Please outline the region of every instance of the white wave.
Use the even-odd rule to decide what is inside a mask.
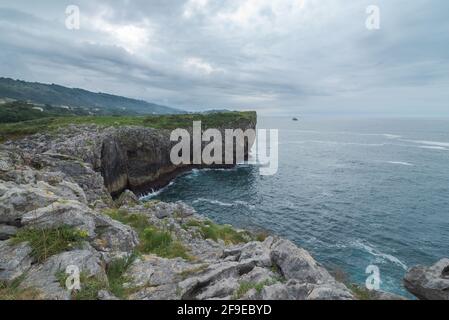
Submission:
[[[141,197],[140,196],[140,200],[144,201],[147,200],[151,199],[157,196],[163,192],[168,188],[174,184],[174,182],[172,181],[166,186],[160,189],[156,190],[151,189],[153,190],[152,191]]]
[[[284,132],[288,132],[309,133],[330,134],[348,135],[367,136],[379,136],[384,137],[390,139],[399,139],[403,137],[401,135],[386,133],[362,133],[346,131],[327,131],[309,130],[305,130],[285,129],[287,130],[281,129]]]
[[[231,203],[221,202],[223,201],[209,199],[205,198],[199,198],[195,200],[194,199],[193,204],[197,203],[204,202],[220,206],[227,207],[243,206],[248,208],[252,210],[255,209],[255,206],[248,203],[244,201],[235,201]]]
[[[449,149],[441,146],[419,146],[419,148],[425,149],[438,150],[442,150],[446,151],[449,150]]]
[[[382,143],[365,143],[345,142],[334,141],[316,140],[304,140],[300,141],[290,141],[278,143],[281,145],[284,144],[286,145],[291,144],[295,144],[316,143],[321,144],[340,145],[351,145],[360,146],[377,147],[381,147],[386,145],[388,144]]]
[[[403,137],[399,135],[389,134],[380,134],[383,136],[389,139],[399,139]]]
[[[449,148],[449,142],[430,141],[422,140],[402,140],[404,141],[422,145],[438,147]]]
[[[409,166],[415,166],[412,164],[407,162],[393,161],[387,161],[387,163],[392,164],[398,165]]]
[[[409,269],[408,268],[406,264],[405,264],[396,257],[392,255],[384,253],[373,247],[364,243],[359,240],[357,240],[352,244],[356,247],[364,250],[370,254],[381,259],[385,261],[388,261],[397,265],[401,267],[405,270]]]

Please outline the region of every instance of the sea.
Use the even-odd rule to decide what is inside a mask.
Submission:
[[[449,119],[340,117],[304,116],[295,121],[290,117],[258,117],[258,128],[277,129],[279,133],[278,172],[271,176],[261,176],[259,164],[242,164],[228,170],[194,170],[177,178],[167,187],[147,195],[144,199],[157,199],[168,202],[181,200],[191,205],[201,214],[221,223],[254,230],[261,230],[287,238],[307,250],[324,266],[345,275],[350,282],[365,285],[373,266],[379,269],[380,290],[412,297],[404,288],[402,280],[408,268],[417,264],[430,265],[449,254]]]

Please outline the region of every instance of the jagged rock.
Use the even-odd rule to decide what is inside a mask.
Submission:
[[[45,189],[44,185],[18,185],[12,182],[4,182],[0,181],[0,223],[16,224],[20,225],[20,221],[23,214],[39,208],[44,207],[58,200],[58,197],[52,192]]]
[[[9,282],[15,279],[20,276],[31,267],[34,259],[30,255],[32,250],[27,243],[23,243],[14,245],[8,241],[0,241],[0,281],[4,281]]]
[[[138,259],[132,263],[127,272],[125,277],[132,279],[127,286],[134,287],[150,286],[155,287],[166,284],[179,282],[182,281],[185,274],[193,273],[202,266],[189,263],[180,258],[174,259],[168,259],[159,257],[152,255],[145,255],[142,259]]]
[[[179,299],[179,296],[177,283],[181,281],[187,276],[192,275],[201,271],[204,265],[200,264],[192,264],[187,262],[182,259],[168,259],[162,258],[152,255],[148,255],[133,262],[124,276],[132,280],[125,285],[131,288],[142,287],[142,289],[130,296],[130,299],[137,300]]]
[[[62,253],[51,257],[43,263],[32,267],[27,273],[20,285],[21,288],[33,288],[38,290],[42,294],[42,298],[48,300],[70,300],[71,294],[67,289],[62,287],[60,281],[57,277],[57,273],[64,272],[68,266],[75,266],[79,268],[80,273],[83,273],[87,278],[91,277],[95,277],[107,284],[107,278],[103,264],[100,259],[100,255],[91,249],[86,249],[82,250],[76,250]],[[83,284],[81,281],[81,289]]]
[[[424,300],[449,300],[449,259],[446,258],[439,261],[431,267],[417,266],[409,269],[404,279],[405,288],[419,299]]]
[[[313,288],[307,297],[307,300],[352,300],[355,298],[344,285],[339,283],[331,282],[331,283],[316,285],[311,285]]]
[[[16,227],[7,225],[0,225],[0,241],[2,240],[6,240],[10,238],[16,234],[18,229]]]
[[[210,285],[209,285],[196,296],[196,299],[200,300],[221,299],[229,299],[235,292],[239,287],[239,283],[237,279],[232,277],[228,278],[225,278],[217,281]]]
[[[250,242],[243,245],[228,249],[223,252],[223,257],[225,258],[233,256],[235,261],[245,261],[250,260],[254,261],[257,266],[266,267],[271,267],[272,263],[270,255],[270,246],[273,239],[269,236],[263,243],[259,242]]]
[[[289,296],[288,291],[285,285],[281,284],[276,284],[268,286],[267,286],[263,288],[260,295],[262,300],[288,300]]]
[[[108,291],[106,290],[100,290],[98,293],[98,300],[104,300],[102,301],[113,300],[119,300],[119,298],[118,298]]]
[[[278,239],[272,246],[270,255],[273,263],[279,267],[286,279],[295,279],[305,283],[318,284],[333,281],[332,276],[322,267],[318,264],[306,250],[298,247],[288,240],[282,239]]]
[[[119,222],[114,220],[107,216],[99,213],[94,213],[95,231],[97,235],[96,239],[92,243],[93,247],[100,252],[105,253],[104,257],[108,261],[122,256],[131,254],[135,248],[139,243],[138,235],[132,228]]]
[[[220,262],[209,266],[206,271],[199,276],[189,278],[179,283],[179,287],[182,294],[182,299],[196,299],[206,292],[207,292],[207,287],[212,286],[216,283],[222,280],[238,279],[240,276],[250,272],[255,266],[254,261],[241,263],[237,262]]]
[[[120,208],[121,207],[126,205],[127,206],[133,206],[139,204],[140,202],[139,198],[131,191],[129,190],[125,190],[119,197],[116,201],[115,199],[115,205]]]
[[[90,238],[94,238],[96,234],[95,231],[96,227],[93,213],[91,209],[84,204],[77,201],[70,200],[66,200],[62,202],[55,202],[48,206],[29,212],[23,216],[21,221],[23,225],[42,228],[54,228],[62,226],[69,226],[78,228],[87,232]]]

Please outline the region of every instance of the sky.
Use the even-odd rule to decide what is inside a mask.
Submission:
[[[313,114],[336,115],[359,114],[370,115],[449,116],[449,1],[445,0],[227,0],[139,0],[60,1],[0,0],[0,76],[24,80],[58,84],[141,99],[193,111],[212,109],[255,110],[266,115],[292,115]],[[66,25],[66,7],[75,4],[80,11],[80,29],[69,29]],[[379,7],[380,29],[367,29],[367,9],[371,4]]]

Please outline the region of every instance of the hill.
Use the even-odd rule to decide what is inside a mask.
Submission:
[[[109,115],[122,114],[134,115],[161,114],[170,114],[183,113],[183,111],[173,108],[144,101],[103,93],[95,93],[83,89],[73,88],[69,88],[54,84],[47,84],[15,80],[8,78],[0,78],[0,99],[6,100],[11,99],[29,102],[35,104],[54,106],[66,108],[77,108],[91,114]]]

